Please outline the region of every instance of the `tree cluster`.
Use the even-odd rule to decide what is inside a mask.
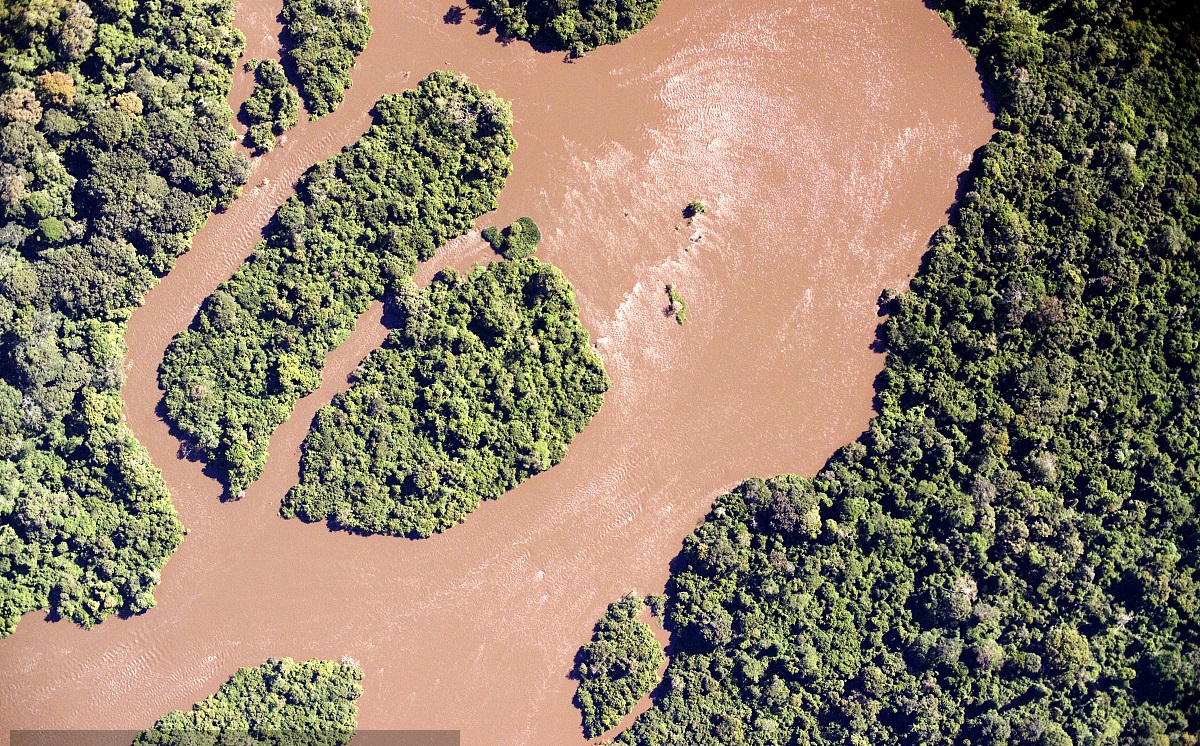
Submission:
[[[229,148],[234,134],[227,102],[233,64],[244,43],[233,27],[231,0],[165,0],[153,3],[69,0],[16,0],[0,4],[0,636],[10,635],[22,613],[49,606],[53,615],[89,626],[116,612],[135,613],[151,607],[159,571],[183,535],[160,475],[121,419],[124,319],[188,244],[211,210],[231,202],[248,176],[248,162]]]
[[[365,359],[351,388],[318,413],[303,450],[301,482],[284,497],[282,515],[310,521],[328,520],[332,526],[356,532],[425,537],[458,524],[485,499],[492,499],[562,460],[573,437],[584,428],[599,409],[609,382],[578,315],[573,289],[557,268],[530,258],[492,263],[465,276],[447,268],[423,292],[410,285],[392,298],[400,321],[384,346]]]
[[[357,725],[357,701],[362,693],[361,680],[364,674],[357,666],[321,660],[298,662],[284,658],[269,660],[260,666],[241,668],[213,695],[193,706],[191,710],[172,712],[138,735],[132,746],[194,746],[198,744],[238,744],[244,746],[345,746],[354,735]]]
[[[1195,31],[1176,21],[1172,4],[1044,0],[1031,7],[1000,0],[938,0],[935,4],[974,50],[996,100],[998,134],[979,152],[951,225],[941,230],[912,289],[888,301],[886,367],[879,381],[877,417],[861,440],[842,449],[815,478],[753,479],[717,500],[705,523],[687,539],[669,580],[666,616],[674,647],[661,699],[618,739],[621,743],[1193,745],[1200,730],[1199,586],[1200,382],[1197,329],[1200,319],[1200,128],[1200,78]]]
[[[575,675],[580,681],[574,701],[581,709],[584,735],[590,739],[601,735],[616,726],[659,681],[658,671],[666,661],[666,657],[648,625],[637,618],[645,607],[640,598],[630,595],[610,605],[596,627],[592,641],[582,646],[577,657]]]
[[[290,414],[297,400],[317,388],[326,354],[348,337],[358,316],[388,289],[406,286],[420,260],[430,259],[439,245],[470,230],[476,217],[496,207],[496,198],[511,170],[511,114],[507,103],[453,73],[435,71],[415,89],[381,98],[374,108],[375,122],[356,144],[310,169],[300,180],[295,194],[277,210],[253,256],[206,300],[190,328],[178,335],[167,350],[160,374],[169,418],[220,474],[231,495],[237,495],[261,475],[271,434]]]
[[[283,66],[275,60],[262,60],[252,59],[247,66],[254,71],[255,85],[252,95],[242,106],[243,114],[249,126],[245,143],[259,152],[268,152],[273,149],[279,136],[296,125],[298,116],[299,98],[288,82]]]
[[[536,252],[541,239],[541,231],[531,217],[521,217],[508,227],[502,230],[492,227],[482,230],[481,237],[490,244],[495,251],[508,259],[520,259],[531,255]]]
[[[336,110],[344,98],[345,92],[353,84],[349,73],[357,57],[365,48],[373,32],[369,22],[369,7],[365,0],[283,0],[284,39],[287,46],[286,58],[295,73],[298,88],[310,115],[315,118]]]
[[[662,0],[471,0],[471,4],[480,9],[484,18],[497,27],[504,36],[539,43],[560,51],[569,51],[576,57],[603,45],[615,44],[632,35],[650,22],[656,14]]]

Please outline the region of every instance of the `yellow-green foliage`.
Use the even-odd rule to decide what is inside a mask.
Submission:
[[[124,321],[158,277],[166,272],[214,207],[230,203],[248,174],[248,163],[228,146],[234,135],[226,99],[243,40],[233,28],[230,0],[166,0],[156,3],[8,0],[0,3],[0,637],[11,633],[22,613],[49,606],[52,614],[89,626],[116,612],[135,613],[152,607],[160,570],[183,535],[160,474],[122,421],[119,391],[122,380]]]

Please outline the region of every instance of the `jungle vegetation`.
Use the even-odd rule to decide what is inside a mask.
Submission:
[[[919,276],[889,304],[885,335],[889,352],[878,389],[878,414],[861,440],[840,450],[817,476],[752,480],[720,498],[673,565],[665,613],[674,647],[661,698],[618,739],[620,743],[1186,745],[1200,736],[1200,639],[1197,628],[1200,464],[1200,284],[1200,188],[1200,77],[1195,30],[1173,17],[1184,5],[1076,0],[936,0],[932,2],[972,48],[996,100],[998,133],[978,155],[951,224],[938,232]]]
[[[512,168],[509,157],[515,147],[508,104],[457,75],[442,71],[433,73],[412,90],[382,97],[374,108],[374,123],[356,144],[312,168],[300,179],[296,192],[277,211],[266,230],[266,237],[244,265],[206,300],[191,327],[176,337],[166,352],[160,374],[169,418],[217,471],[233,497],[261,475],[271,434],[290,414],[297,400],[317,388],[326,353],[348,338],[359,315],[388,290],[406,287],[420,260],[430,259],[439,245],[470,230],[476,217],[496,207],[496,198]]]
[[[640,598],[631,595],[609,605],[605,614],[597,624],[592,641],[582,646],[577,657],[575,675],[579,680],[575,701],[582,713],[584,735],[590,739],[598,737],[616,726],[659,681],[659,670],[667,659],[648,625],[637,618],[646,607]]]
[[[391,301],[400,320],[384,346],[365,359],[351,388],[319,411],[303,448],[301,482],[285,496],[281,514],[357,532],[426,537],[463,521],[485,499],[492,499],[562,460],[571,441],[599,410],[609,381],[580,321],[572,287],[556,268],[531,257],[493,263],[464,275],[447,268],[425,290],[402,288]]]
[[[213,695],[193,706],[191,710],[172,712],[138,735],[132,746],[197,746],[201,744],[238,744],[244,746],[343,746],[354,736],[357,724],[357,701],[362,693],[362,671],[356,666],[321,660],[298,662],[285,658],[269,660],[261,666],[241,668]]]
[[[481,237],[490,244],[495,251],[508,259],[518,259],[527,257],[535,253],[541,238],[541,231],[531,217],[521,217],[508,227],[502,230],[492,227],[483,230]]]
[[[123,376],[125,320],[157,278],[167,272],[212,210],[230,203],[248,176],[248,162],[229,147],[234,134],[226,98],[243,39],[232,27],[231,0],[164,0],[150,4],[111,0],[12,0],[0,4],[0,636],[10,635],[23,612],[49,607],[52,615],[89,626],[116,612],[135,613],[152,607],[159,571],[183,535],[160,474],[122,421],[119,391]]]
[[[311,117],[316,118],[336,110],[344,98],[345,92],[352,84],[350,72],[358,55],[363,52],[373,32],[369,22],[370,9],[365,0],[284,0],[282,12],[287,61],[293,70],[300,94]]]
[[[255,74],[255,85],[252,95],[243,105],[242,111],[249,126],[245,142],[260,153],[272,150],[278,137],[297,124],[299,106],[299,97],[288,82],[283,66],[278,61],[253,59],[246,65]]]
[[[657,12],[661,0],[471,0],[470,4],[480,9],[485,19],[495,25],[503,36],[535,42],[556,50],[571,52],[576,57],[603,45],[615,44],[635,33],[651,21]]]

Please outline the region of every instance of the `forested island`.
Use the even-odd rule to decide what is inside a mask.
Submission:
[[[277,61],[252,59],[246,65],[254,74],[255,86],[251,96],[243,105],[242,112],[248,124],[246,143],[259,152],[268,152],[274,148],[278,137],[296,125],[298,117],[299,97],[288,82],[283,66]]]
[[[496,26],[502,35],[545,45],[552,49],[571,52],[573,56],[579,56],[600,46],[619,43],[651,22],[662,0],[468,0],[480,9],[484,19]]]
[[[616,726],[658,682],[658,670],[666,661],[666,657],[648,625],[637,618],[646,606],[636,595],[630,595],[610,605],[598,623],[592,640],[580,649],[574,674],[579,680],[575,700],[581,711],[584,736],[590,739],[598,737]]]
[[[248,162],[229,147],[234,136],[227,99],[233,63],[242,54],[243,38],[232,26],[232,0],[166,0],[154,3],[17,0],[0,4],[0,381],[0,635],[10,635],[23,612],[50,607],[52,615],[89,626],[117,612],[135,613],[152,607],[160,570],[183,534],[159,472],[122,421],[119,393],[123,374],[125,320],[157,278],[166,273],[211,211],[232,201],[249,174]]]
[[[319,412],[304,446],[301,481],[283,500],[282,515],[310,521],[327,520],[335,527],[357,532],[425,537],[458,524],[485,499],[493,499],[562,460],[573,437],[583,429],[600,408],[609,381],[579,318],[572,287],[556,268],[532,257],[495,262],[463,276],[449,268],[438,275],[428,289],[403,288],[393,296],[399,323],[383,346],[361,364],[352,387]]]
[[[236,496],[261,475],[271,434],[290,414],[297,400],[317,388],[326,353],[348,337],[358,316],[389,289],[397,291],[407,285],[419,261],[430,259],[439,245],[470,230],[474,219],[492,209],[511,169],[509,157],[514,149],[509,104],[450,72],[434,72],[412,91],[382,97],[374,108],[374,123],[357,143],[306,172],[295,192],[276,212],[261,243],[245,264],[207,299],[191,327],[176,338],[166,351],[160,377],[169,418],[218,471],[230,494]]]
[[[1197,37],[1176,17],[1180,4],[1046,0],[1033,13],[1001,0],[933,2],[976,55],[996,100],[998,134],[978,155],[951,224],[938,233],[920,275],[888,307],[886,367],[879,383],[878,413],[865,437],[839,451],[816,477],[751,480],[718,499],[705,523],[686,540],[667,587],[666,617],[673,648],[662,696],[617,741],[626,744],[1191,744],[1200,727],[1196,570],[1200,548],[1197,324],[1200,320],[1200,222]]]
[[[370,7],[365,0],[283,0],[284,39],[287,46],[285,59],[294,72],[298,89],[311,117],[320,117],[337,109],[353,82],[349,74],[358,55],[363,52],[373,32],[369,22]]]
[[[265,746],[345,746],[354,735],[357,725],[357,701],[362,693],[362,670],[355,665],[319,660],[296,662],[289,658],[269,660],[261,666],[241,668],[213,695],[193,706],[191,710],[171,712],[135,738],[132,746],[179,746],[195,744],[250,744]]]

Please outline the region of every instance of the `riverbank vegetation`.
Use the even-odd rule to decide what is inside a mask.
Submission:
[[[262,241],[247,262],[206,300],[191,327],[177,336],[165,353],[160,376],[169,418],[218,472],[231,495],[237,495],[261,475],[271,434],[290,414],[297,400],[317,388],[326,353],[348,338],[357,318],[389,288],[405,288],[419,261],[431,258],[438,246],[470,230],[476,217],[496,207],[496,198],[511,169],[511,113],[506,102],[468,82],[465,77],[442,71],[433,73],[415,89],[381,98],[374,108],[374,123],[357,143],[306,172],[293,195],[277,210]]]
[[[249,174],[248,162],[229,147],[235,135],[226,98],[243,39],[233,28],[230,0],[168,0],[152,3],[14,0],[0,4],[0,634],[10,635],[23,612],[49,607],[52,615],[89,626],[115,613],[136,613],[154,606],[153,587],[183,532],[159,473],[123,422],[119,394],[123,373],[125,319],[157,279],[168,270],[212,209],[230,203]]]
[[[637,618],[646,606],[637,596],[628,596],[610,605],[596,627],[593,639],[579,650],[575,672],[579,682],[575,700],[582,713],[584,736],[590,739],[598,737],[616,726],[659,681],[659,670],[666,662],[666,657],[648,625]]]
[[[383,346],[363,362],[352,387],[319,412],[304,446],[301,481],[284,498],[282,515],[310,521],[328,520],[335,527],[357,532],[425,537],[458,524],[485,499],[493,499],[562,460],[572,439],[598,411],[609,382],[579,318],[572,287],[556,268],[531,258],[493,263],[464,276],[448,268],[437,276],[427,290],[404,287],[393,297],[399,324]]]
[[[485,19],[496,26],[503,36],[535,42],[556,50],[571,52],[576,57],[603,45],[615,44],[632,35],[651,21],[657,12],[661,0],[606,0],[602,3],[595,0],[472,0],[470,4],[480,9]]]
[[[342,746],[351,740],[357,728],[357,701],[362,693],[362,671],[356,666],[321,660],[298,662],[286,658],[269,660],[261,666],[241,668],[213,695],[193,706],[191,710],[171,712],[135,738],[134,746],[176,746],[205,743],[251,743],[266,746],[291,746],[298,743],[313,746]]]
[[[531,255],[536,252],[541,239],[541,231],[531,217],[521,217],[508,227],[502,230],[495,227],[490,227],[482,231],[481,237],[490,244],[495,251],[508,259],[520,259]]]
[[[251,59],[247,66],[255,74],[255,85],[252,95],[243,105],[243,113],[249,126],[246,138],[247,144],[259,152],[267,152],[273,149],[279,136],[296,125],[300,99],[289,83],[282,65],[276,61]]]
[[[345,92],[352,84],[350,72],[358,55],[363,52],[373,33],[369,20],[370,7],[365,0],[284,0],[282,13],[287,60],[294,72],[297,85],[309,113],[314,119],[336,110],[344,98]]]
[[[886,367],[879,381],[878,414],[863,439],[840,450],[816,477],[752,480],[720,498],[673,565],[666,612],[673,650],[662,697],[619,738],[621,743],[1102,744],[1191,744],[1200,732],[1200,630],[1197,626],[1200,462],[1197,329],[1200,324],[1200,189],[1200,88],[1195,31],[1174,18],[1183,4],[1045,0],[1032,12],[1012,2],[940,0],[934,3],[975,52],[996,101],[998,134],[978,155],[951,225],[938,232],[921,273],[889,306]]]

